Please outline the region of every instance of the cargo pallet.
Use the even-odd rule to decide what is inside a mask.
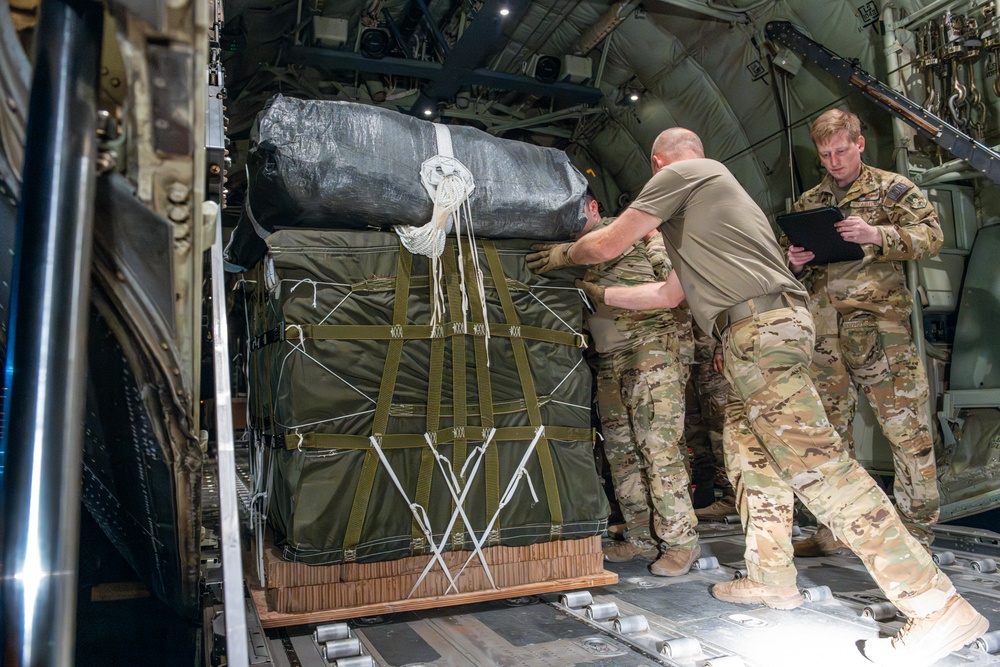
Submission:
[[[283,560],[279,549],[272,546],[264,549],[265,587],[247,580],[263,628],[274,628],[443,607],[610,585],[618,582],[618,575],[604,570],[600,535],[584,539],[547,542],[518,547],[500,546],[482,549],[496,586],[492,586],[477,556],[462,568],[472,551],[448,551],[442,555],[459,590],[448,593],[449,581],[439,563],[435,563],[418,585],[418,579],[433,555],[417,556],[391,561],[314,566]]]

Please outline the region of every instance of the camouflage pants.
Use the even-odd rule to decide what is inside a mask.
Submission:
[[[676,337],[667,336],[639,343],[631,349],[601,355],[597,377],[598,403],[605,449],[620,506],[631,538],[660,544],[667,548],[691,548],[697,543],[696,522],[689,495],[689,478],[681,445],[684,413],[681,365],[678,356]]]
[[[726,440],[727,464],[733,465],[741,515],[747,535],[746,563],[750,580],[773,585],[792,585],[796,582],[790,541],[793,494],[859,556],[884,594],[907,616],[923,616],[938,609],[955,589],[915,538],[908,532],[889,500],[867,473],[851,456],[828,420],[807,367],[813,352],[814,333],[811,316],[806,308],[784,308],[754,316],[731,327],[722,338],[726,373],[737,400],[728,413]]]
[[[709,489],[718,488],[729,491],[730,485],[725,471],[723,445],[723,431],[729,386],[725,378],[714,370],[710,359],[694,363],[686,387],[685,439],[691,454],[691,476],[693,484],[697,487],[704,485]]]
[[[940,504],[933,440],[931,436],[927,406],[929,388],[925,370],[906,323],[878,320],[869,313],[857,311],[839,323],[839,336],[818,336],[811,369],[831,422],[854,455],[851,428],[855,412],[858,386],[864,392],[891,447],[895,468],[894,495],[898,509],[911,532],[924,543],[930,544],[933,539],[931,526],[938,521]]]

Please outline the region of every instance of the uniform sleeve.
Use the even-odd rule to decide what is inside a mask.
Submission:
[[[937,256],[943,242],[943,235],[937,215],[933,207],[920,190],[911,182],[900,176],[890,187],[885,200],[886,208],[890,224],[879,226],[883,244],[878,258],[883,261],[913,260]]]
[[[631,203],[630,207],[657,217],[663,221],[667,221],[682,208],[695,185],[670,166],[661,169],[651,177],[637,198]]]
[[[645,251],[656,276],[659,281],[665,281],[672,271],[672,264],[667,253],[661,234],[658,231],[653,233],[649,240],[645,241]]]

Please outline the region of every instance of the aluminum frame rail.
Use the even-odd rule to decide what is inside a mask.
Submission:
[[[790,49],[804,58],[815,63],[836,78],[858,88],[867,98],[956,156],[967,161],[970,166],[986,175],[993,182],[1000,184],[1000,154],[936,116],[867,73],[856,64],[838,55],[801,33],[788,22],[774,21],[767,24],[766,31],[767,38]]]
[[[6,666],[74,665],[82,448],[95,178],[97,103],[103,29],[103,5],[84,0],[49,0],[41,5],[26,133],[26,150],[16,240],[6,381],[9,391],[5,412],[9,417],[3,433],[4,471],[2,617]]]

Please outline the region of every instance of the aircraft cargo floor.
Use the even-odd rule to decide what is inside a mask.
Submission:
[[[865,615],[864,609],[884,600],[859,560],[851,555],[797,560],[800,589],[828,586],[831,594],[827,600],[819,589],[799,608],[788,612],[721,602],[709,596],[709,585],[730,579],[742,565],[743,540],[738,526],[714,524],[702,526],[702,558],[716,557],[719,568],[695,570],[677,579],[651,576],[644,561],[606,567],[620,575],[619,583],[589,590],[594,607],[575,607],[582,601],[556,594],[352,620],[347,623],[375,664],[389,667],[470,666],[566,667],[581,664],[593,667],[632,667],[649,666],[844,667],[870,665],[855,645],[861,640],[895,633],[903,625],[899,616],[880,622]],[[989,571],[989,559],[1000,558],[1000,536],[987,531],[943,525],[936,530],[935,556],[947,562],[953,553],[955,563],[943,566],[957,587],[990,622],[993,630],[1000,630],[1000,573]],[[314,625],[265,631],[271,662],[276,667],[319,667],[329,664],[313,637]],[[957,652],[938,662],[941,667],[1000,665],[1000,657],[973,646]]]

